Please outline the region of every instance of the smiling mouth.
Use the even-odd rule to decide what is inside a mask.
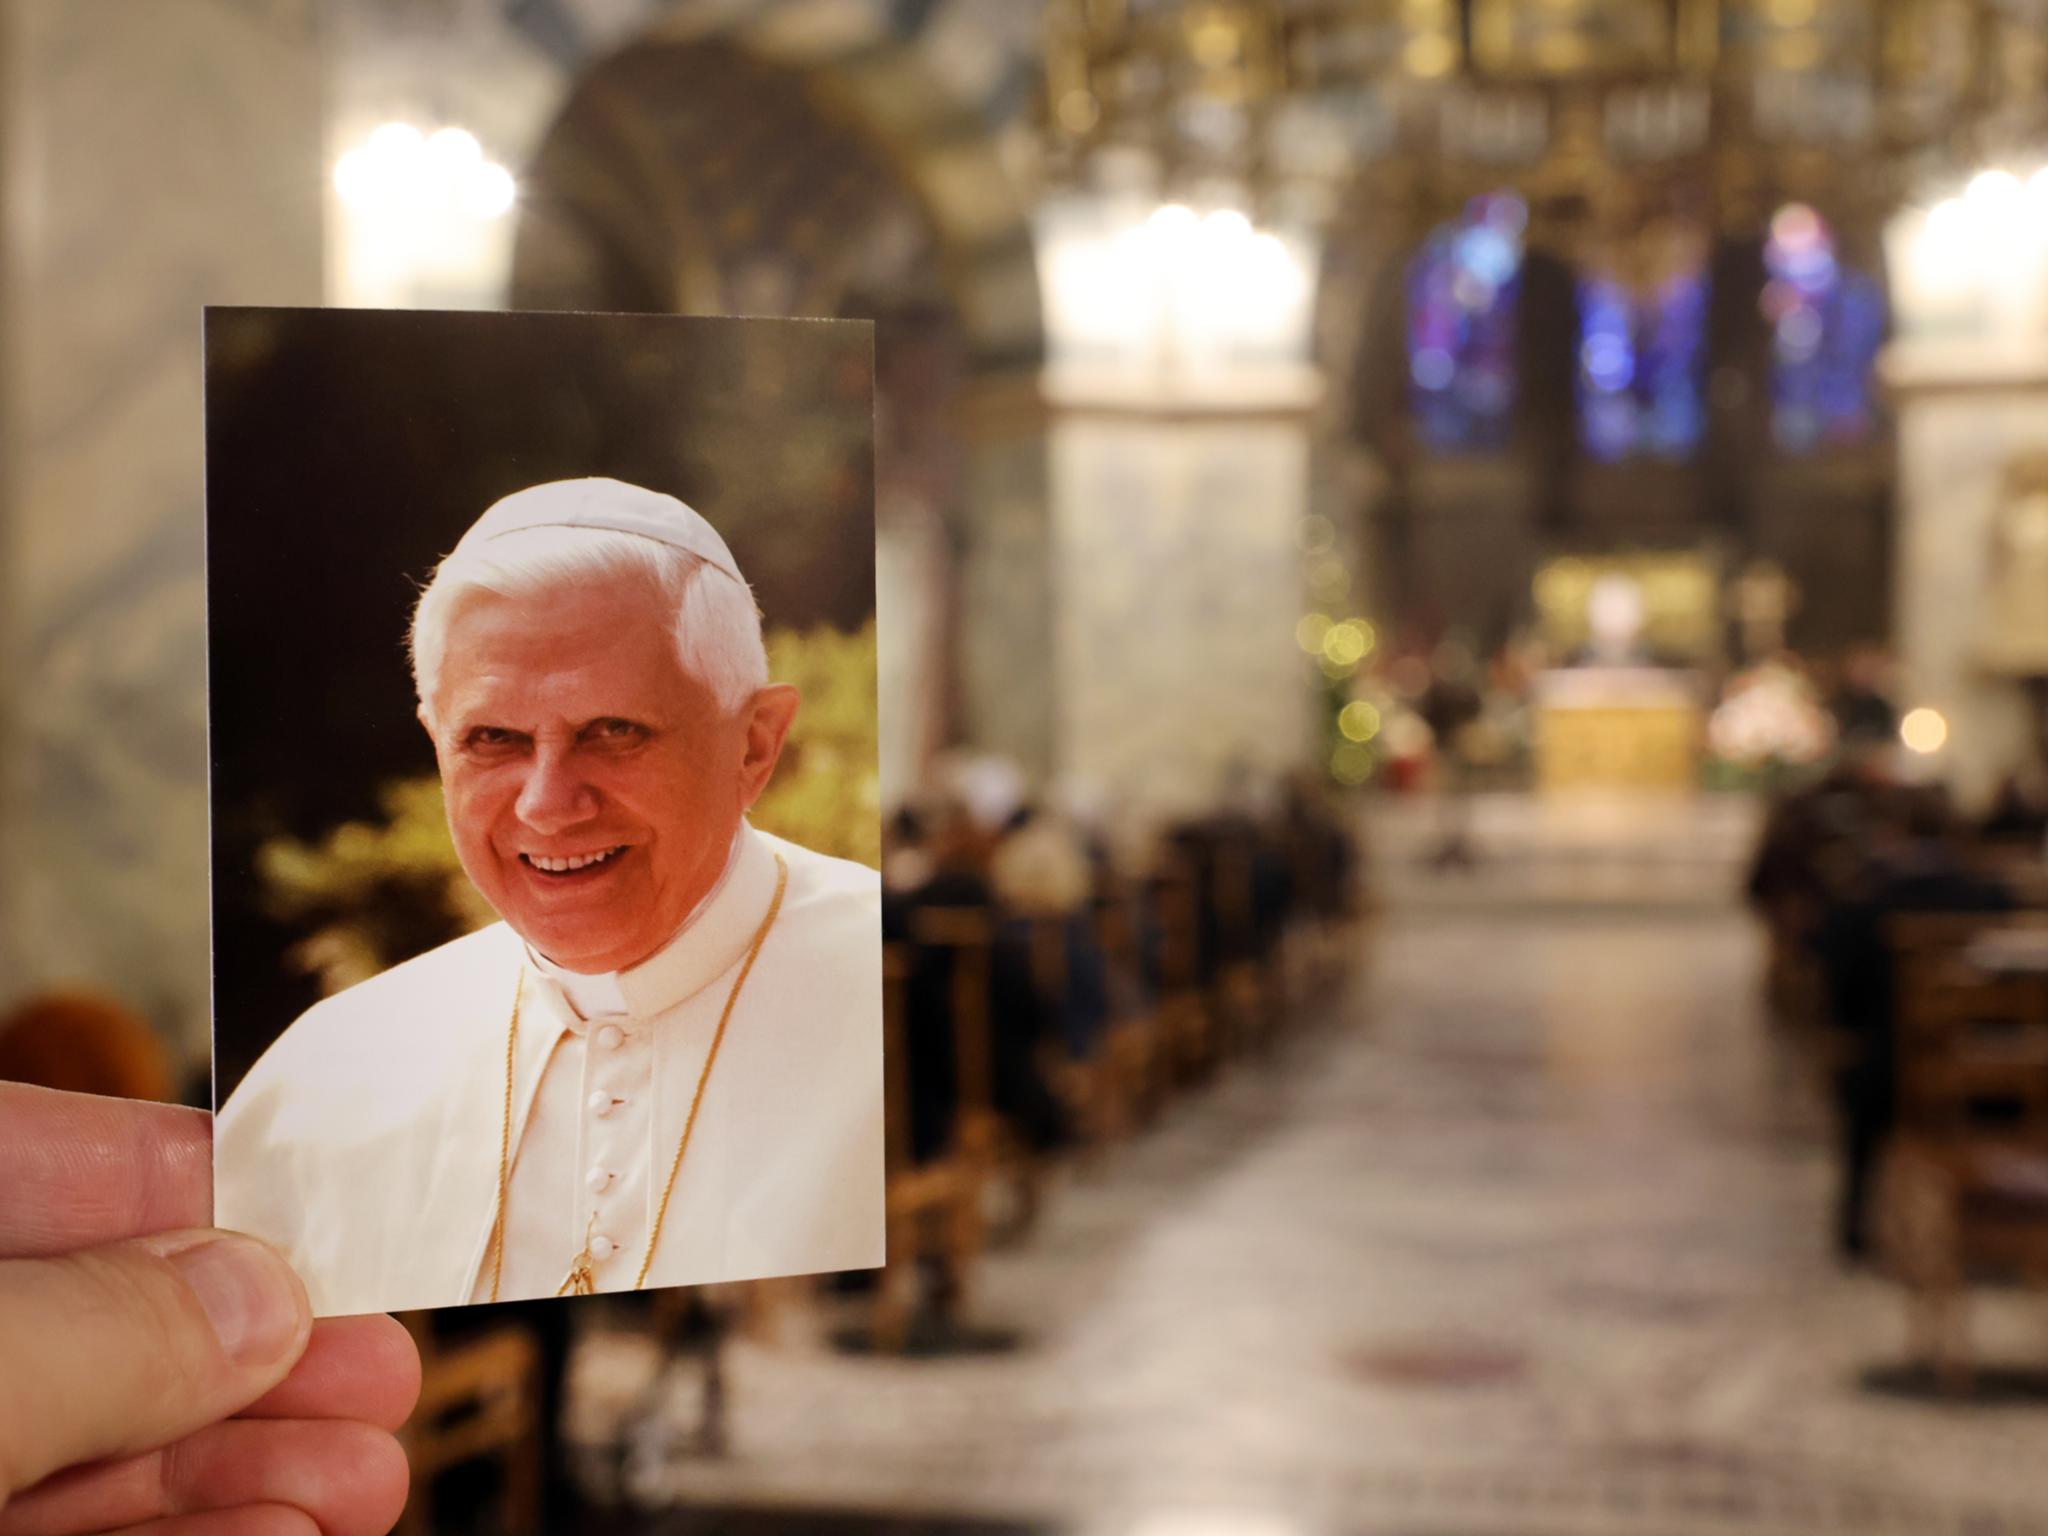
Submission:
[[[559,857],[541,856],[523,853],[519,855],[520,862],[531,870],[555,878],[591,873],[614,862],[618,856],[624,853],[629,845],[621,845],[590,853]]]

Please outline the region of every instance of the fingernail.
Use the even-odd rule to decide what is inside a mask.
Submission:
[[[169,1254],[169,1260],[202,1306],[224,1352],[241,1365],[269,1364],[286,1350],[299,1327],[302,1308],[297,1282],[284,1262],[261,1244],[239,1236],[221,1237]]]

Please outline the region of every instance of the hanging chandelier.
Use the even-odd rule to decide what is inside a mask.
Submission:
[[[1414,176],[1420,166],[1446,201],[1485,187],[1511,187],[1534,198],[1598,199],[1670,176],[1701,190],[1724,225],[1755,225],[1786,199],[1897,201],[1903,188],[1956,168],[2048,149],[2048,16],[2031,0],[1405,0],[1049,0],[1045,12],[1044,131],[1054,173],[1079,180],[1110,157],[1148,166],[1165,193],[1203,177],[1233,181],[1260,199],[1289,201],[1312,216],[1328,213],[1361,178]]]

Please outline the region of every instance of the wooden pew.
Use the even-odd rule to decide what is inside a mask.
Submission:
[[[1208,1074],[1221,1056],[1215,1020],[1201,984],[1199,895],[1193,873],[1178,854],[1166,854],[1151,877],[1151,892],[1161,926],[1161,972],[1157,1010],[1166,1059],[1175,1079],[1183,1082]]]
[[[1140,908],[1131,891],[1121,889],[1096,905],[1095,921],[1098,938],[1110,970],[1111,1016],[1106,1047],[1114,1082],[1120,1134],[1128,1134],[1157,1114],[1171,1088],[1170,1048],[1166,1028],[1144,973]]]
[[[1973,949],[1990,931],[2043,925],[2043,919],[1987,914],[1901,918],[1888,931],[1897,970],[1899,1125],[1880,1184],[1879,1235],[1884,1254],[1909,1291],[1909,1328],[1916,1348],[1946,1391],[1966,1391],[1973,1371],[1965,1304],[1972,1270],[1994,1265],[2037,1287],[2048,1287],[2048,973],[1991,974],[1972,959]]]
[[[1211,894],[1220,951],[1213,983],[1213,1011],[1221,1026],[1226,1048],[1231,1051],[1267,1049],[1278,1032],[1269,979],[1257,954],[1257,921],[1253,846],[1235,837],[1222,840],[1216,850]]]
[[[1073,1052],[1064,1036],[1065,1021],[1061,1011],[1068,1005],[1074,980],[1069,963],[1070,920],[1065,914],[1027,917],[1033,985],[1047,1008],[1052,1035],[1044,1040],[1041,1055],[1044,1070],[1078,1134],[1084,1156],[1093,1159],[1126,1132],[1132,1120],[1122,1070],[1112,1044],[1113,1015],[1104,1014],[1103,1035],[1090,1055]],[[1099,929],[1091,916],[1084,919],[1092,941],[1100,943]]]
[[[993,1049],[990,993],[995,935],[995,916],[987,908],[930,906],[918,909],[911,917],[911,940],[915,945],[951,955],[951,1008],[956,1076],[956,1097],[949,1153],[981,1170],[983,1177],[1008,1185],[1014,1212],[1008,1235],[1019,1235],[1034,1225],[1042,1202],[1047,1170],[1044,1159],[998,1114],[993,1097]]]
[[[884,982],[886,1129],[886,1265],[879,1279],[872,1324],[872,1342],[879,1351],[901,1349],[918,1296],[919,1260],[930,1256],[940,1264],[943,1279],[935,1300],[939,1306],[954,1310],[964,1305],[973,1266],[982,1246],[982,1193],[987,1170],[983,1161],[969,1156],[957,1145],[935,1161],[915,1165],[911,1155],[907,994],[913,959],[906,945],[894,942],[884,945]]]
[[[412,1492],[393,1536],[429,1536],[433,1488],[441,1472],[477,1460],[494,1460],[502,1466],[506,1531],[526,1531],[538,1529],[540,1486],[539,1351],[526,1329],[511,1322],[453,1342],[438,1341],[431,1332],[432,1313],[398,1313],[418,1347],[422,1368],[422,1388],[416,1409],[399,1436],[412,1471]]]

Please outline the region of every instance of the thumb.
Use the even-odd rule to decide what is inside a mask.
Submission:
[[[312,1328],[305,1288],[280,1256],[253,1238],[208,1229],[168,1233],[57,1257],[0,1262],[0,1500],[71,1464],[157,1448],[237,1412],[282,1380],[305,1348]]]

